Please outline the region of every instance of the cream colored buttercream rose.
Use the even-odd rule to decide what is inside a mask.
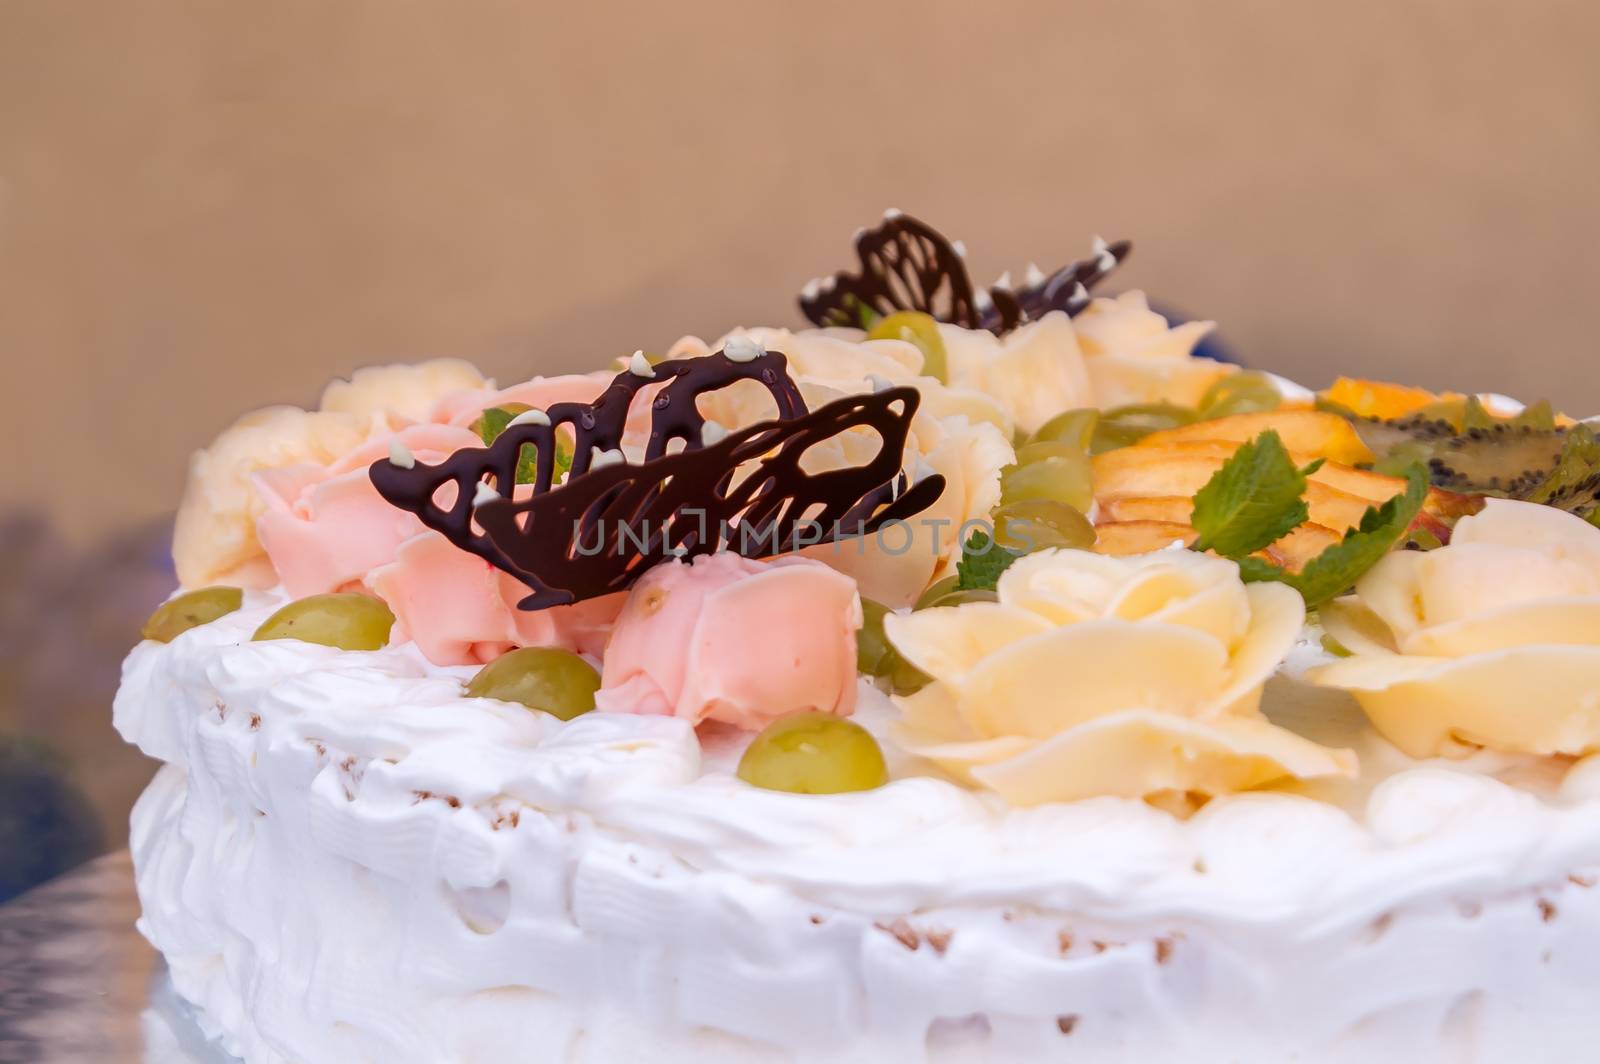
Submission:
[[[970,330],[942,323],[939,330],[946,347],[950,386],[991,396],[1007,411],[1019,432],[1032,433],[1057,414],[1067,410],[1095,405],[1095,399],[1072,319],[1058,310],[999,337],[985,330]]]
[[[271,586],[276,576],[257,538],[256,522],[268,505],[251,480],[257,472],[305,464],[320,466],[330,464],[367,440],[394,432],[407,420],[420,420],[440,397],[455,390],[484,388],[487,382],[470,363],[449,359],[415,364],[366,368],[328,387],[316,412],[281,405],[244,415],[191,460],[187,485],[175,524],[173,552],[179,581],[188,588],[214,583],[254,587]]]
[[[1166,402],[1189,407],[1197,405],[1209,387],[1223,377],[1238,370],[1234,366],[1192,354],[1196,345],[1215,327],[1213,322],[1190,322],[1171,327],[1163,316],[1150,309],[1144,293],[1135,290],[1112,298],[1096,298],[1073,320],[1096,405],[1103,409],[1142,403]]]
[[[1351,691],[1381,733],[1408,754],[1421,758],[1480,746],[1521,753],[1582,755],[1600,751],[1600,529],[1567,512],[1532,503],[1490,499],[1482,513],[1461,519],[1448,546],[1428,552],[1391,553],[1357,583],[1355,596],[1325,606],[1321,617],[1328,633],[1354,655],[1311,672],[1313,682]]]
[[[1354,775],[1355,755],[1323,747],[1268,722],[1258,709],[1263,685],[1296,640],[1304,621],[1304,603],[1295,591],[1279,583],[1243,584],[1235,563],[1179,549],[1120,559],[1076,550],[1045,550],[1017,560],[999,579],[997,600],[887,616],[884,630],[900,654],[933,679],[920,692],[897,700],[904,714],[895,735],[903,747],[973,784],[992,790],[1014,805],[1029,805],[1107,795],[1165,800],[1234,792],[1289,778]]]

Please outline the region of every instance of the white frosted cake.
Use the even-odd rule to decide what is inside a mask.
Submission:
[[[330,387],[316,411],[279,408],[247,416],[195,460],[174,546],[183,590],[157,612],[125,666],[115,725],[163,767],[132,815],[141,925],[209,1034],[250,1064],[394,1062],[1184,1062],[1586,1060],[1600,1032],[1600,673],[1600,448],[1588,428],[1539,407],[1343,379],[1319,395],[1194,354],[1208,325],[1170,326],[1136,294],[1090,297],[1128,247],[1099,244],[1085,262],[978,293],[950,243],[895,212],[858,238],[862,268],[807,287],[808,330],[742,329],[598,372],[497,387],[460,361],[366,370]]]

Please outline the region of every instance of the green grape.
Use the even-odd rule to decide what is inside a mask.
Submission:
[[[1174,428],[1193,423],[1197,418],[1196,411],[1166,403],[1152,403],[1120,407],[1102,413],[1093,433],[1090,450],[1095,454],[1132,445],[1153,432]]]
[[[893,694],[903,696],[913,694],[925,687],[932,680],[929,676],[903,658],[896,650],[886,664],[888,672],[885,678],[889,689]]]
[[[1032,500],[1049,500],[1062,502],[1085,512],[1092,503],[1092,471],[1088,456],[1080,451],[1073,450],[1066,454],[1035,454],[1027,464],[1009,466],[1002,470],[1001,485],[1001,503],[1008,504]],[[1064,446],[1057,444],[1036,444],[1029,447]]]
[[[151,614],[141,630],[142,638],[166,644],[188,630],[214,621],[239,609],[242,604],[242,590],[234,587],[212,586],[183,594],[164,603]]]
[[[331,593],[311,596],[291,602],[273,614],[258,628],[253,637],[255,641],[291,639],[352,651],[380,649],[387,644],[395,616],[381,600],[359,593]]]
[[[545,647],[529,647],[510,651],[481,669],[466,686],[465,695],[519,703],[530,708],[546,712],[563,720],[568,720],[594,709],[596,692],[602,683],[598,672],[580,656],[567,650]]]
[[[1092,547],[1096,539],[1094,528],[1080,510],[1056,500],[1028,500],[1000,506],[993,513],[994,541],[1007,549],[1025,552],[1052,547],[1086,549]]]
[[[1029,442],[1016,449],[1016,465],[1026,465],[1052,458],[1061,458],[1076,460],[1087,456],[1087,449],[1066,441],[1054,440]]]
[[[913,607],[914,611],[926,608],[955,590],[959,582],[959,576],[953,575],[937,581],[924,592]]]
[[[1248,371],[1227,375],[1211,385],[1199,403],[1200,419],[1207,420],[1238,414],[1278,410],[1282,402],[1282,394],[1266,374]]]
[[[870,676],[879,676],[883,661],[893,651],[884,633],[884,617],[892,611],[881,603],[862,597],[863,624],[857,633],[857,672]]]
[[[1100,419],[1100,412],[1092,407],[1067,411],[1051,418],[1031,436],[1031,442],[1059,441],[1076,446],[1079,450],[1088,451],[1091,446],[1095,429]]]
[[[922,375],[936,378],[942,383],[948,383],[948,357],[945,345],[934,318],[925,313],[913,311],[900,311],[877,320],[867,331],[867,340],[890,339],[901,340],[911,343],[920,349],[924,357]]]
[[[737,774],[742,781],[764,789],[804,794],[829,794],[870,790],[888,783],[888,772],[880,746],[869,732],[851,721],[826,713],[806,712],[784,717],[766,726],[747,748],[738,765]]]

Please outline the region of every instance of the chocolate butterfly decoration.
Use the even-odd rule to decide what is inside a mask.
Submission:
[[[753,559],[870,532],[924,510],[942,494],[945,480],[934,473],[913,482],[901,471],[905,442],[920,396],[914,388],[902,387],[843,398],[810,412],[787,370],[786,357],[741,339],[715,354],[621,372],[594,403],[555,403],[546,412],[520,415],[488,447],[461,449],[432,467],[405,456],[374,462],[368,474],[381,495],[454,543],[523,581],[533,592],[518,604],[529,611],[624,591],[655,563],[730,549]],[[698,411],[697,399],[745,380],[763,384],[777,405],[778,418],[726,434]],[[877,454],[862,465],[807,473],[800,463],[809,450],[859,426],[878,436]],[[642,388],[662,385],[650,401],[650,432],[642,464],[628,464],[620,449],[630,408]],[[571,430],[574,461],[564,483],[554,483],[557,429]],[[517,491],[518,466],[533,470],[533,483]]]
[[[1003,334],[1057,309],[1074,316],[1090,303],[1090,290],[1131,254],[1131,242],[1105,243],[1097,239],[1092,257],[1065,266],[1048,275],[1037,274],[1015,289],[1004,279],[984,291],[973,288],[961,248],[924,222],[892,209],[877,227],[860,231],[854,239],[861,272],[841,271],[807,285],[799,300],[803,315],[815,325],[868,327],[873,319],[903,310],[922,311],[943,322]]]

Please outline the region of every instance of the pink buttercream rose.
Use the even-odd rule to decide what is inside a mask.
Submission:
[[[761,563],[730,553],[717,553],[688,562],[674,561],[657,565],[634,585],[614,626],[606,651],[597,707],[608,711],[673,715],[693,721],[716,720],[752,730],[788,713],[811,710],[849,715],[856,701],[856,632],[862,624],[862,611],[854,580],[819,562],[791,556]]]
[[[428,660],[440,664],[467,664],[491,661],[512,648],[522,646],[554,646],[599,656],[624,597],[620,593],[567,606],[525,612],[515,605],[531,591],[513,577],[449,542],[438,532],[425,532],[399,545],[393,562],[374,569],[365,583],[390,606],[404,635],[409,635]]]
[[[260,472],[255,479],[266,506],[257,523],[257,535],[282,584],[293,598],[362,586],[383,598],[397,616],[396,639],[411,638],[427,659],[442,666],[488,662],[515,646],[557,646],[599,656],[623,598],[620,594],[567,607],[525,612],[516,606],[530,589],[476,556],[458,548],[379,496],[367,473],[372,462],[390,453],[388,437],[368,442],[328,466],[302,465]],[[421,462],[436,464],[461,447],[482,446],[477,434],[463,427],[427,423],[408,426],[394,436]]]
[[[544,410],[558,403],[587,403],[596,400],[616,376],[614,370],[590,373],[542,377],[498,390],[464,390],[451,393],[440,399],[428,416],[431,421],[465,427],[477,419],[485,409],[511,403],[518,403]]]
[[[389,436],[365,443],[328,466],[299,465],[256,473],[255,484],[266,506],[257,523],[257,535],[287,592],[295,598],[335,591],[363,580],[373,568],[392,562],[401,543],[426,531],[417,517],[390,504],[380,496],[368,477],[368,466],[389,452]],[[421,461],[434,465],[459,448],[481,445],[481,439],[467,429],[443,425],[421,424],[408,427],[393,436]]]

